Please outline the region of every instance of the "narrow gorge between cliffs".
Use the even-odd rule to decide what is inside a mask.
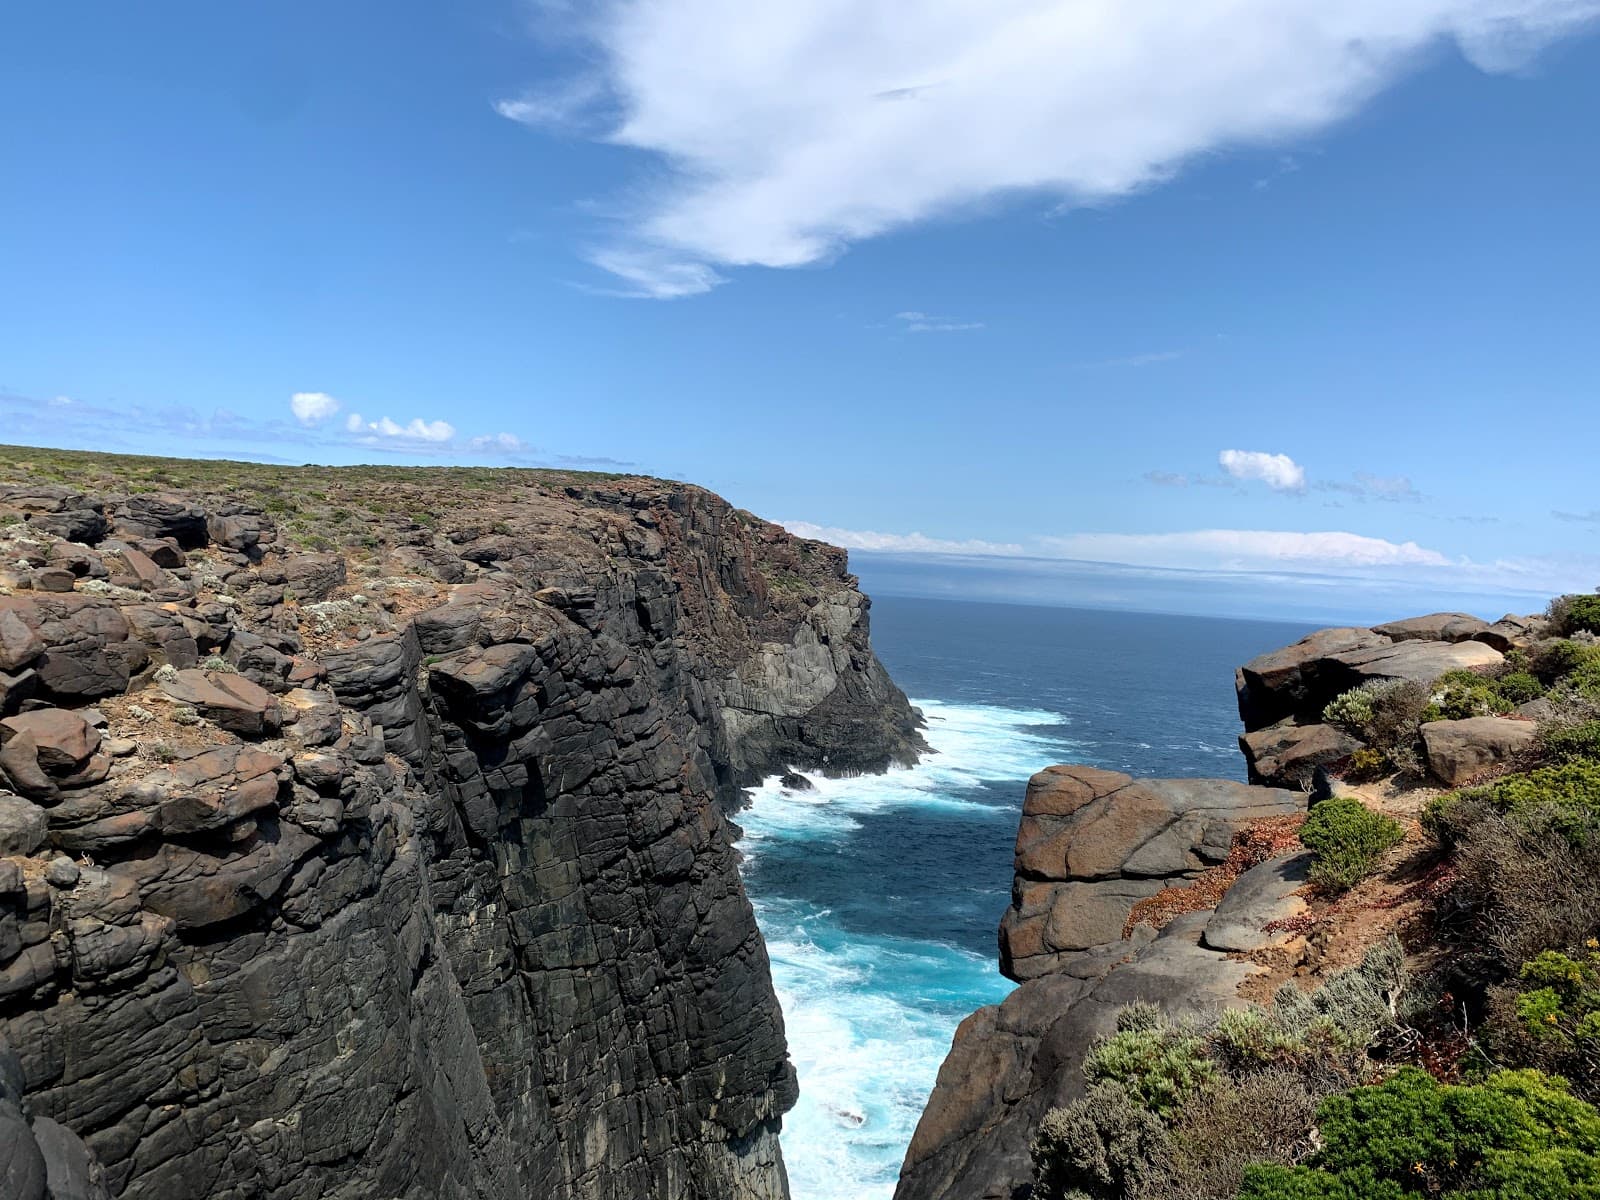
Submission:
[[[872,609],[874,648],[892,676],[927,717],[926,739],[935,751],[912,768],[846,779],[817,779],[808,791],[768,778],[735,818],[742,828],[743,876],[767,944],[800,1085],[798,1105],[785,1116],[782,1140],[794,1200],[889,1200],[904,1154],[957,1024],[977,1008],[998,1001],[1014,986],[998,974],[994,930],[1009,900],[1016,824],[1027,778],[1045,765],[1072,760],[1143,774],[1244,778],[1231,678],[1234,665],[1305,632],[1287,624],[880,597]]]

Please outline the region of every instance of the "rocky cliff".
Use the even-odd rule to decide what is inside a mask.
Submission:
[[[980,1010],[961,1024],[903,1164],[897,1200],[1021,1200],[1031,1192],[1029,1144],[1047,1111],[1083,1097],[1087,1087],[1081,1066],[1093,1041],[1113,1030],[1118,1009],[1137,1000],[1156,1003],[1173,1015],[1206,1013],[1270,995],[1272,984],[1347,964],[1414,906],[1427,881],[1403,877],[1364,905],[1351,902],[1310,912],[1306,885],[1310,857],[1294,836],[1319,773],[1345,774],[1362,750],[1376,754],[1383,775],[1403,756],[1417,775],[1383,783],[1384,796],[1415,833],[1418,798],[1505,768],[1532,744],[1539,700],[1517,712],[1504,700],[1483,715],[1467,715],[1472,705],[1492,696],[1493,680],[1533,652],[1547,628],[1539,618],[1507,617],[1493,624],[1462,614],[1436,614],[1373,629],[1326,629],[1241,667],[1235,679],[1251,785],[1219,780],[1142,780],[1085,766],[1052,767],[1030,781],[1017,836],[1013,896],[999,928],[1000,969],[1021,985],[1001,1004]],[[1361,685],[1414,686],[1419,707],[1404,721],[1372,722],[1384,736],[1368,742],[1323,717],[1330,700]],[[1464,708],[1458,720],[1419,710],[1428,702]]]
[[[692,486],[519,471],[275,468],[7,450],[0,471],[0,955],[0,1178],[14,1197],[327,1197],[778,1198],[787,1195],[776,1131],[796,1092],[763,944],[738,876],[725,813],[743,785],[785,765],[836,772],[876,769],[918,754],[917,718],[870,651],[866,605],[839,549],[795,538]]]

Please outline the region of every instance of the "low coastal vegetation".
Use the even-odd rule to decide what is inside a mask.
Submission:
[[[1510,651],[1494,671],[1451,671],[1429,684],[1387,679],[1361,685],[1328,702],[1322,718],[1364,743],[1339,772],[1364,798],[1341,794],[1314,803],[1298,837],[1311,852],[1310,881],[1330,929],[1338,926],[1341,898],[1376,873],[1411,880],[1397,894],[1415,902],[1408,917],[1352,967],[1309,989],[1290,978],[1267,1004],[1228,1009],[1205,1019],[1173,1020],[1149,1005],[1132,1005],[1085,1059],[1085,1097],[1047,1114],[1032,1145],[1038,1200],[1532,1200],[1600,1197],[1600,874],[1600,595],[1564,596],[1549,607],[1542,636]],[[1527,749],[1454,791],[1419,791],[1425,726],[1431,722],[1508,715],[1538,723]]]

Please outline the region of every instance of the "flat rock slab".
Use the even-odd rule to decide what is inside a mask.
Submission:
[[[210,675],[196,669],[178,671],[176,677],[160,684],[161,690],[171,699],[190,705],[222,729],[248,736],[256,736],[276,730],[279,726],[278,704],[272,695],[258,685],[240,676],[224,674]]]
[[[1449,787],[1461,786],[1485,771],[1508,760],[1529,747],[1535,739],[1537,726],[1531,721],[1492,716],[1484,716],[1460,720],[1429,722],[1422,725],[1421,730],[1430,771]]]
[[[1340,691],[1374,680],[1403,680],[1430,684],[1449,671],[1489,668],[1502,664],[1504,655],[1483,642],[1448,643],[1412,640],[1330,656],[1323,673],[1336,683]]]
[[[1219,951],[1246,952],[1288,940],[1290,935],[1266,933],[1263,928],[1270,923],[1290,918],[1305,910],[1306,902],[1297,892],[1306,885],[1312,856],[1309,851],[1289,851],[1261,863],[1243,873],[1229,889],[1206,923],[1203,938],[1204,945]]]
[[[1472,640],[1489,628],[1488,623],[1470,614],[1446,612],[1417,617],[1375,626],[1373,632],[1386,636],[1397,642],[1414,640],[1446,642],[1451,643]]]
[[[25,733],[32,735],[39,765],[51,774],[70,774],[81,770],[101,747],[101,733],[76,713],[58,708],[48,708],[20,714],[0,720],[0,742],[7,742],[15,735]]]

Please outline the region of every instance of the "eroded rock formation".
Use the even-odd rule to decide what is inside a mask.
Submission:
[[[225,488],[84,491],[24,478],[0,492],[0,1009],[9,1053],[0,1053],[0,1170],[24,1200],[76,1196],[67,1169],[120,1198],[474,1197],[779,1199],[786,1191],[776,1131],[796,1092],[765,952],[739,879],[724,811],[743,785],[784,766],[835,772],[877,769],[920,751],[915,715],[871,653],[865,602],[838,549],[794,538],[690,486],[496,472],[311,471],[262,479],[241,464]],[[320,526],[277,521],[252,487],[321,489]],[[293,543],[323,541],[327,522],[350,531],[350,551],[300,552]],[[83,455],[85,478],[139,468]]]

